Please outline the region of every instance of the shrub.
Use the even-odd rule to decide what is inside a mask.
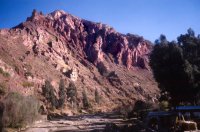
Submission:
[[[4,74],[2,73],[4,72],[2,68],[0,68],[0,74]]]
[[[0,102],[0,132],[4,131],[3,130],[3,124],[2,117],[3,119],[4,106],[3,102]]]
[[[161,110],[168,110],[169,108],[169,102],[167,101],[161,101],[159,105]]]
[[[33,84],[35,83],[31,82],[25,81],[27,82],[23,82],[22,85],[25,89],[26,88],[33,87],[35,85]]]
[[[33,122],[38,116],[39,104],[38,100],[32,96],[23,96],[17,93],[10,93],[5,97],[4,101],[5,109],[3,115],[3,122],[6,128],[7,127],[16,128],[20,128],[28,124]]]
[[[101,75],[103,76],[107,76],[109,73],[108,69],[104,63],[100,62],[97,64],[97,66],[98,70]]]
[[[148,110],[152,108],[152,104],[149,102],[145,102],[141,100],[139,100],[135,102],[134,109],[136,111]]]
[[[5,83],[0,83],[0,95],[4,95],[6,92],[6,87]]]
[[[5,77],[9,77],[11,75],[7,72],[3,71],[2,67],[1,69],[0,67],[0,74],[1,74]]]
[[[141,116],[142,120],[146,115],[148,111],[157,109],[157,106],[151,102],[146,101],[148,102],[146,102],[141,100],[138,100],[137,102],[136,100],[133,111],[135,111],[140,118]]]
[[[18,75],[20,72],[20,70],[18,66],[16,65],[14,65],[14,69],[17,73]]]

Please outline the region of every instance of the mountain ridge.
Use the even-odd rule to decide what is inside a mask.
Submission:
[[[1,38],[0,49],[2,53],[0,55],[0,59],[15,70],[14,79],[10,77],[8,83],[6,82],[8,89],[16,84],[15,87],[20,87],[14,91],[24,91],[24,87],[21,83],[26,82],[32,82],[33,86],[28,90],[38,95],[43,102],[46,100],[41,96],[41,87],[46,79],[50,79],[55,88],[55,93],[58,94],[58,83],[60,78],[64,78],[67,85],[70,81],[74,81],[78,89],[78,97],[81,105],[81,93],[85,87],[89,95],[89,99],[96,108],[100,107],[94,103],[93,94],[96,88],[99,90],[102,97],[102,101],[101,108],[110,110],[121,105],[133,104],[136,100],[148,100],[155,97],[158,93],[157,85],[153,78],[149,65],[148,66],[149,61],[148,57],[153,47],[150,41],[144,39],[138,36],[130,34],[125,35],[117,32],[111,27],[107,25],[99,23],[96,23],[75,17],[63,11],[58,10],[46,15],[44,15],[34,10],[31,17],[28,17],[26,22],[24,22],[9,30],[0,30],[0,40]],[[76,77],[72,79],[71,76],[73,69]],[[109,108],[110,104],[114,106]]]

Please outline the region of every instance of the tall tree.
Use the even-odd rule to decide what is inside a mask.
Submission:
[[[45,80],[45,83],[42,89],[43,90],[43,94],[47,100],[48,101],[51,103],[52,107],[56,107],[57,109],[58,105],[58,101],[55,95],[54,91],[54,87],[52,86],[50,81],[49,80]]]
[[[59,85],[59,107],[63,107],[65,102],[66,97],[65,86],[64,81],[65,80],[61,79]]]
[[[95,92],[95,101],[98,105],[100,102],[100,96],[98,91],[96,87]]]
[[[83,99],[83,104],[84,108],[88,109],[90,106],[89,100],[88,99],[87,94],[85,90],[85,88],[82,93]]]
[[[70,102],[73,108],[74,106],[75,108],[77,101],[77,89],[74,83],[72,82],[70,82],[68,87],[67,90],[67,98]]]
[[[195,34],[192,29],[189,29],[187,34],[178,36],[178,43],[174,41],[170,42],[164,40],[162,35],[159,40],[157,40],[151,55],[150,58],[150,65],[153,71],[154,75],[155,78],[159,85],[159,88],[163,91],[168,91],[172,98],[172,103],[177,104],[181,102],[189,102],[194,103],[197,99],[197,94],[200,90],[200,39],[194,36]]]

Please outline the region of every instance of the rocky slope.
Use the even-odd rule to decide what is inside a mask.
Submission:
[[[152,47],[151,43],[139,36],[130,34],[125,35],[117,32],[110,26],[81,19],[73,16],[63,11],[55,11],[49,14],[45,15],[34,10],[31,17],[28,17],[26,21],[11,29],[4,29],[0,30],[0,66],[4,72],[9,74],[9,76],[0,75],[0,82],[6,92],[13,91],[17,91],[27,95],[32,94],[37,95],[43,102],[44,100],[41,95],[41,88],[46,79],[52,80],[52,84],[55,88],[55,93],[58,93],[58,85],[60,78],[64,78],[67,86],[70,81],[74,81],[78,91],[79,104],[82,105],[81,101],[82,97],[81,92],[86,89],[89,99],[92,104],[94,109],[107,111],[108,110],[112,110],[118,107],[134,103],[137,99],[144,100],[152,100],[158,93],[157,85],[154,80],[148,64],[148,57]],[[94,92],[97,88],[101,97],[101,102],[98,106],[94,100]]]

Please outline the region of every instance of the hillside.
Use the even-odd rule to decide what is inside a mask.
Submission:
[[[1,70],[0,79],[0,83],[1,89],[7,93],[12,91],[16,91],[26,95],[35,95],[45,104],[47,104],[42,94],[42,86],[45,80],[51,80],[52,85],[54,86],[56,95],[58,95],[58,87],[60,79],[64,78],[67,88],[70,81],[74,81],[78,91],[78,100],[79,106],[82,106],[82,92],[85,88],[89,99],[89,100],[95,110],[110,111],[122,106],[133,104],[135,101],[140,100],[148,101],[154,99],[159,92],[157,85],[154,79],[150,68],[148,64],[149,60],[148,58],[153,46],[150,42],[139,36],[131,34],[122,34],[116,31],[111,27],[101,23],[97,23],[81,19],[59,10],[46,15],[44,15],[34,10],[31,17],[28,17],[26,21],[10,29],[0,29],[0,66]],[[96,104],[94,98],[95,89],[97,89],[101,97],[101,101],[99,105]]]

